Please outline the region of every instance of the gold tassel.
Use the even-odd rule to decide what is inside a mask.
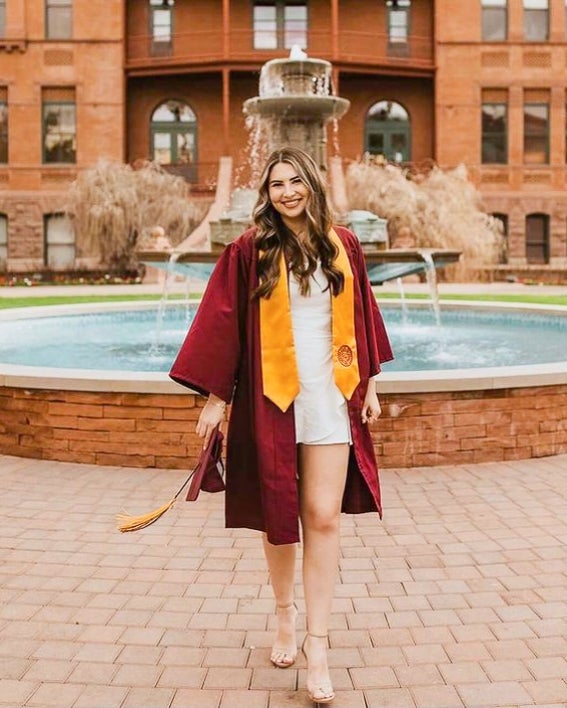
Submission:
[[[167,503],[161,507],[149,513],[138,516],[134,516],[127,514],[118,514],[116,518],[118,522],[118,529],[122,532],[128,532],[140,530],[152,524],[160,518],[172,507],[176,500],[176,496]]]
[[[120,532],[133,532],[144,528],[152,524],[163,516],[173,505],[181,493],[194,476],[201,460],[201,457],[196,466],[182,484],[171,500],[159,508],[146,514],[137,516],[133,516],[126,513],[117,515],[116,519],[118,523],[118,528]],[[211,442],[206,449],[209,453]],[[201,454],[205,455],[205,448]],[[215,438],[211,435],[211,441]]]
[[[116,518],[118,522],[118,529],[122,532],[130,532],[142,529],[152,524],[164,515],[173,505],[183,490],[190,481],[195,473],[196,467],[183,483],[171,500],[159,508],[146,514],[138,516],[134,516],[127,514],[118,514]]]

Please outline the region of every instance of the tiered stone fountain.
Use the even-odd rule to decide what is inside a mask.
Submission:
[[[333,95],[332,78],[332,65],[327,61],[309,57],[300,49],[294,46],[289,58],[269,60],[260,70],[259,95],[246,101],[243,106],[244,113],[259,121],[270,152],[284,145],[294,145],[309,153],[324,171],[327,166],[327,125],[329,121],[340,119],[350,107],[349,100]]]
[[[243,111],[255,124],[255,134],[259,136],[268,152],[286,145],[298,146],[311,154],[322,170],[327,173],[331,198],[344,223],[351,226],[363,244],[372,282],[378,284],[387,280],[445,265],[459,259],[460,252],[429,249],[426,254],[419,250],[388,249],[386,221],[368,212],[348,212],[340,160],[329,171],[327,163],[327,127],[330,121],[339,120],[348,110],[351,102],[333,94],[332,66],[328,61],[309,57],[299,47],[293,47],[289,57],[268,61],[260,70],[259,95],[244,102]],[[208,277],[221,249],[233,240],[251,224],[251,213],[256,193],[253,189],[238,189],[231,192],[229,185],[230,173],[221,162],[216,201],[202,225],[173,251],[155,249],[139,251],[140,260],[146,264],[186,275]]]

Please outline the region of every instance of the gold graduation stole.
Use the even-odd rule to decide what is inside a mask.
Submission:
[[[260,332],[263,393],[276,405],[285,412],[300,391],[292,325],[286,261],[283,252],[280,259],[280,272],[278,281],[269,299],[260,297]],[[354,282],[352,270],[343,243],[332,228],[328,234],[338,250],[336,264],[344,274],[344,289],[338,296],[331,295],[332,311],[332,355],[335,383],[346,399],[350,399],[360,380],[356,346],[354,319]]]

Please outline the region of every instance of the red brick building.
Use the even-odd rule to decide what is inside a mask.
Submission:
[[[57,268],[74,267],[81,264],[81,254],[75,252],[74,235],[61,215],[67,189],[80,169],[93,164],[100,158],[121,160],[125,158],[124,139],[125,131],[124,26],[124,13],[121,0],[90,0],[86,2],[67,0],[0,0],[0,262],[13,271],[50,266]]]
[[[103,158],[128,161],[151,158],[167,164],[195,184],[197,194],[210,193],[220,155],[231,155],[237,165],[246,162],[248,137],[241,103],[258,93],[259,69],[266,60],[287,55],[292,44],[299,44],[311,55],[333,62],[335,91],[352,103],[339,128],[340,153],[347,162],[368,152],[385,154],[390,159],[421,164],[434,161],[446,168],[464,161],[483,194],[487,210],[501,215],[508,233],[507,267],[567,269],[566,126],[567,79],[566,0],[359,0],[29,0],[0,0],[0,264],[12,270],[50,266],[64,268],[89,263],[88,254],[75,252],[73,233],[61,217],[66,189],[78,171]]]

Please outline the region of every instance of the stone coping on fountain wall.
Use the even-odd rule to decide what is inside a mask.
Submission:
[[[410,394],[414,392],[426,393],[448,391],[496,390],[510,388],[523,388],[537,386],[567,385],[567,362],[544,364],[476,369],[455,369],[440,371],[382,373],[378,381],[379,392],[386,394]],[[121,372],[111,371],[22,366],[0,363],[0,386],[25,388],[66,390],[70,391],[174,395],[192,392],[170,380],[167,374],[151,372]]]

